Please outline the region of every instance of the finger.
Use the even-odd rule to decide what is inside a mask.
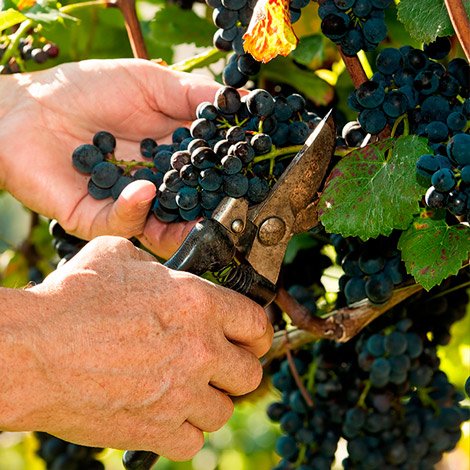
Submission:
[[[194,408],[190,413],[187,420],[191,424],[205,432],[214,432],[221,428],[230,418],[233,414],[234,406],[232,400],[224,393],[210,386],[208,386],[205,390],[198,393],[197,398],[197,402],[193,404]]]
[[[169,444],[164,446],[164,450],[162,451],[162,455],[171,460],[176,461],[184,461],[189,460],[201,449],[204,444],[204,436],[202,431],[187,421],[185,421],[170,437],[171,441]],[[157,447],[161,443],[156,443]]]
[[[166,224],[160,221],[152,215],[147,220],[144,230],[143,235],[139,236],[139,240],[152,252],[164,259],[169,259],[179,247],[193,227],[197,221],[188,223],[186,222]]]
[[[268,351],[271,345],[274,332],[272,326],[266,313],[263,308],[247,298],[225,288],[218,304],[217,312],[222,325],[225,336],[231,341],[242,346],[257,356],[260,357]]]
[[[219,356],[220,362],[213,376],[210,381],[210,385],[231,395],[237,396],[246,394],[256,389],[259,385],[261,381],[263,373],[262,367],[259,361],[255,355],[241,347],[226,341],[226,346]]]
[[[154,64],[150,64],[152,67],[148,69],[149,86],[154,90],[154,96],[158,98],[158,107],[161,111],[170,116],[177,119],[190,120],[194,119],[195,110],[199,103],[206,101],[212,102],[217,91],[221,85],[205,76],[173,71],[167,68]],[[160,98],[164,96],[164,101]]]
[[[106,217],[106,224],[110,232],[128,238],[139,235],[143,232],[147,218],[147,216],[156,193],[156,188],[154,184],[148,181],[142,180],[138,180],[126,186],[118,198],[112,206]]]

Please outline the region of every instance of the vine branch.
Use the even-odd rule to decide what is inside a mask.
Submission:
[[[355,88],[357,88],[362,84],[369,80],[366,73],[357,55],[351,57],[344,54],[340,46],[338,46],[342,59],[351,78]]]
[[[444,0],[449,16],[457,36],[467,58],[470,62],[470,22],[462,0]]]
[[[371,322],[393,307],[421,290],[422,286],[415,284],[395,290],[392,297],[388,302],[378,305],[371,304],[368,300],[364,300],[351,307],[344,307],[333,312],[325,318],[313,317],[306,308],[301,305],[283,289],[279,289],[275,302],[284,311],[288,314],[296,328],[287,331],[280,331],[275,334],[273,344],[270,350],[262,359],[262,365],[267,366],[273,359],[286,355],[287,348],[295,350],[310,342],[321,339],[328,339],[340,342],[347,342],[355,336]]]
[[[110,5],[119,8],[124,17],[125,25],[134,57],[148,60],[149,58],[142,32],[135,7],[135,0],[111,0]]]

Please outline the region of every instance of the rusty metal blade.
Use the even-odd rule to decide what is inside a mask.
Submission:
[[[310,223],[303,219],[312,212],[308,208],[317,194],[334,151],[336,139],[336,133],[334,123],[330,111],[319,124],[273,187],[267,199],[250,210],[248,217],[258,229],[258,234],[254,241],[247,259],[256,271],[275,284],[288,242],[293,234],[306,227],[311,228],[315,223],[315,219]]]

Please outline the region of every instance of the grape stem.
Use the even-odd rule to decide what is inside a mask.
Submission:
[[[457,36],[468,60],[470,61],[470,22],[462,0],[444,0],[449,16]]]
[[[149,162],[133,160],[118,160],[113,157],[107,159],[111,164],[117,165],[121,167],[124,167],[125,171],[126,172],[130,172],[132,170],[136,167],[153,168],[155,168],[155,164],[153,162]]]
[[[124,17],[125,25],[133,54],[135,58],[149,59],[149,57],[136,11],[135,4],[135,0],[111,0],[110,5],[119,8]]]
[[[254,158],[253,163],[258,163],[262,161],[269,160],[273,160],[280,156],[295,155],[302,147],[302,145],[294,145],[291,146],[280,148],[273,146],[273,150],[263,155]]]
[[[300,377],[294,361],[292,355],[291,351],[289,347],[289,339],[286,331],[285,330],[286,354],[287,360],[293,377],[295,382],[307,405],[311,408],[313,408],[314,404],[309,392],[305,387]]]
[[[371,322],[395,306],[421,290],[422,286],[418,284],[413,284],[402,288],[395,289],[392,297],[388,302],[378,305],[371,304],[368,300],[361,301],[349,307],[345,307],[334,311],[325,318],[312,316],[308,310],[297,302],[285,289],[280,288],[275,301],[278,306],[289,316],[296,327],[287,331],[280,331],[275,334],[273,344],[270,350],[262,359],[263,366],[267,366],[273,359],[284,356],[286,352],[286,334],[289,339],[288,348],[297,349],[304,345],[319,339],[328,339],[340,342],[346,342],[355,336]]]

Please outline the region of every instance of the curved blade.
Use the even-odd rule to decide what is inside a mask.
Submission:
[[[275,284],[277,279],[288,241],[294,233],[311,228],[317,223],[314,208],[312,203],[319,189],[334,151],[336,139],[336,133],[331,110],[319,124],[273,187],[267,199],[249,211],[249,218],[259,230],[247,258],[255,270]]]

